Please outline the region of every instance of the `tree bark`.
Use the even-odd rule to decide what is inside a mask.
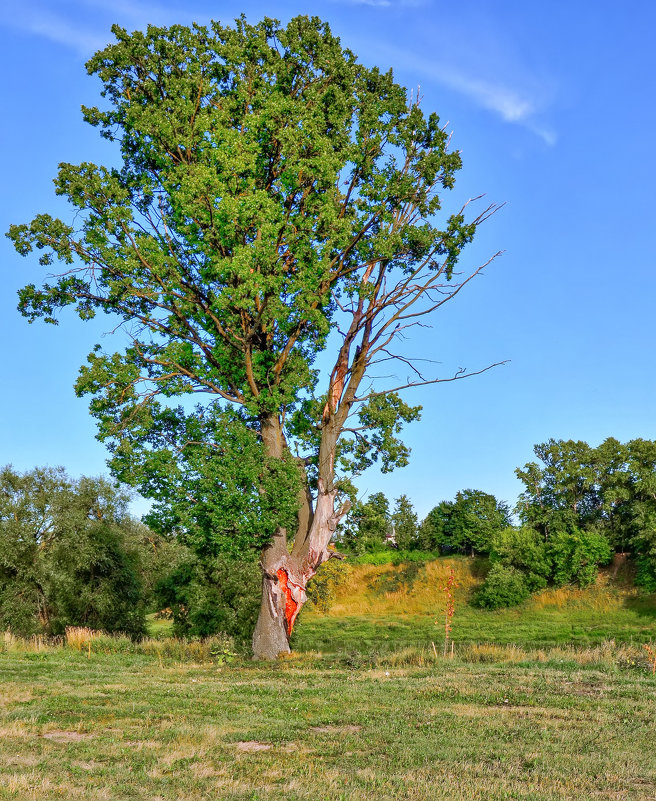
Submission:
[[[317,498],[313,508],[311,496],[303,473],[297,531],[291,551],[287,547],[286,531],[280,527],[261,555],[262,581],[262,596],[260,610],[252,641],[254,658],[270,660],[291,652],[289,642],[296,619],[307,599],[306,589],[307,583],[331,554],[328,548],[340,518],[348,511],[349,503],[335,511],[336,489],[333,484],[335,451],[337,439],[334,426],[325,421],[319,457],[319,472]],[[261,431],[266,453],[271,458],[283,458],[287,446],[279,417],[273,416],[262,421]]]
[[[279,578],[275,573],[268,573],[263,565],[262,586],[262,594],[260,610],[252,641],[254,659],[274,660],[282,655],[290,652],[289,639],[288,620],[285,600]]]
[[[340,518],[346,512],[347,506],[335,512],[334,506],[336,490],[326,491],[320,479],[316,506],[305,538],[298,533],[291,554],[286,547],[286,539],[281,530],[263,552],[261,562],[263,576],[260,612],[253,636],[253,658],[258,659],[274,659],[291,652],[289,642],[296,619],[307,599],[306,589],[307,583],[315,574],[322,563],[330,558],[328,547]]]

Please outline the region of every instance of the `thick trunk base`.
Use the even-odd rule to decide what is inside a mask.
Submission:
[[[290,554],[284,536],[284,530],[280,529],[269,546],[264,550],[261,561],[263,576],[260,612],[253,636],[253,655],[255,659],[272,660],[290,652],[289,640],[296,619],[307,599],[305,587],[321,564],[331,557],[328,547],[340,517],[349,508],[345,506],[336,514],[334,510],[335,490],[325,491],[320,478],[318,496],[315,511],[308,519],[309,529],[303,538],[299,532]]]
[[[305,574],[292,566],[294,561],[287,555],[275,561],[267,559],[263,567],[262,597],[259,615],[253,637],[253,655],[255,659],[275,659],[290,652],[289,641],[296,618],[307,599],[305,588],[307,578]]]
[[[252,645],[254,659],[274,660],[282,655],[290,653],[289,639],[287,633],[285,616],[277,609],[272,609],[272,603],[276,597],[271,586],[272,580],[263,575],[262,590],[262,598],[259,616],[253,635]]]

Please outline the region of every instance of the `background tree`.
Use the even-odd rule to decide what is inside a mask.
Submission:
[[[629,477],[617,482],[617,473],[612,476],[616,495],[619,497],[614,506],[615,515],[620,521],[618,527],[621,533],[614,539],[622,549],[632,551],[637,563],[638,571],[637,582],[652,591],[656,591],[656,442],[640,439],[629,441],[626,447],[627,460],[626,469]],[[614,497],[610,490],[606,491],[607,502]],[[619,492],[616,486],[620,483]]]
[[[386,537],[391,531],[391,526],[389,502],[384,493],[378,492],[370,495],[366,502],[356,501],[353,505],[343,527],[342,541],[347,548],[357,554],[381,550],[386,547]]]
[[[479,490],[465,489],[457,493],[454,501],[443,501],[431,510],[421,525],[419,536],[422,547],[428,550],[435,550],[439,549],[441,553],[486,554],[490,552],[494,536],[511,524],[510,510],[505,502],[499,501],[492,495]]]
[[[284,27],[270,18],[251,26],[241,17],[234,26],[150,28],[144,33],[113,28],[117,41],[91,58],[86,68],[101,80],[107,108],[83,107],[84,118],[120,149],[122,165],[114,170],[88,163],[60,165],[55,189],[75,207],[73,226],[45,214],[8,232],[20,254],[41,250],[40,263],[63,262],[65,271],[51,283],[21,290],[19,308],[29,318],[56,322],[56,311],[71,304],[84,321],[103,310],[129,339],[124,350],[105,354],[97,346],[79,377],[77,392],[91,395],[91,411],[110,450],[112,473],[170,508],[169,523],[200,547],[259,550],[263,582],[262,602],[253,641],[255,656],[272,658],[285,651],[295,619],[306,599],[305,583],[330,556],[328,544],[347,506],[338,501],[340,477],[380,461],[384,470],[406,463],[408,451],[397,438],[403,423],[419,417],[396,393],[406,387],[440,380],[422,375],[413,362],[392,348],[401,333],[457,295],[481,268],[466,276],[453,273],[461,251],[494,208],[467,222],[463,209],[438,224],[442,190],[451,189],[461,162],[436,114],[426,115],[390,73],[364,67],[317,18],[297,17]],[[382,387],[364,381],[370,366],[395,358],[409,376]],[[209,398],[202,408],[170,410],[170,398],[200,394]],[[317,369],[317,356],[328,348],[331,366],[325,373]]]
[[[395,507],[391,517],[392,528],[397,546],[401,549],[406,550],[417,545],[417,517],[412,504],[407,495],[403,494],[395,502]]]
[[[637,582],[656,589],[656,443],[640,439],[623,444],[609,437],[595,449],[582,441],[551,440],[535,446],[534,451],[540,461],[529,463],[515,472],[525,485],[516,510],[525,525],[517,531],[507,530],[493,540],[492,559],[515,572],[490,571],[482,597],[500,598],[505,594],[491,586],[498,580],[502,586],[516,586],[519,574],[530,592],[549,583],[560,585],[574,581],[583,587],[595,582],[599,567],[611,561],[613,550],[632,554],[638,566]]]
[[[67,625],[83,625],[108,631],[122,631],[137,637],[145,633],[145,609],[138,544],[135,540],[135,523],[127,513],[127,497],[104,479],[81,478],[77,483],[68,478],[62,469],[39,469],[21,474],[6,466],[0,474],[0,626],[24,635],[40,632],[55,634],[62,633]]]
[[[554,530],[565,530],[569,527],[584,527],[596,521],[601,507],[598,480],[598,464],[593,451],[587,443],[580,441],[567,441],[550,439],[548,442],[536,445],[533,450],[541,463],[531,462],[515,472],[526,488],[520,496],[517,510],[523,522],[537,530],[547,539]]]
[[[649,551],[653,525],[651,521],[654,512],[656,476],[656,443],[639,438],[624,444],[613,438],[608,438],[594,449],[584,442],[553,440],[535,446],[535,452],[542,464],[531,462],[515,472],[525,485],[517,510],[523,521],[540,531],[546,541],[558,532],[594,530],[605,537],[611,547],[620,552],[628,551],[640,555]]]
[[[442,553],[449,553],[450,544],[446,541],[448,537],[451,542],[449,527],[454,502],[444,500],[431,509],[420,525],[418,534],[420,546],[423,550],[430,551],[439,551]],[[459,547],[459,542],[456,548],[456,552]]]

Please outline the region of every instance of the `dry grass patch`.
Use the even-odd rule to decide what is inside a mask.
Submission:
[[[381,615],[392,614],[420,614],[429,613],[442,614],[445,604],[444,593],[439,589],[447,580],[452,568],[459,586],[456,592],[456,604],[464,603],[474,587],[481,581],[472,574],[472,566],[468,560],[439,559],[425,563],[404,563],[400,565],[353,565],[346,577],[337,590],[337,598],[327,613],[330,617],[371,614]]]
[[[562,609],[569,607],[575,607],[581,610],[590,610],[598,612],[605,612],[614,610],[628,598],[637,597],[639,591],[634,588],[629,589],[623,586],[621,593],[611,582],[608,575],[600,573],[594,586],[583,589],[573,586],[569,586],[546,589],[532,596],[526,606],[530,609],[537,610],[553,608]]]
[[[355,733],[362,730],[362,726],[354,724],[345,724],[341,725],[337,724],[328,724],[330,725],[316,726],[311,726],[310,730],[317,733],[336,734],[342,734]]]
[[[52,730],[42,733],[42,737],[49,740],[60,743],[76,742],[91,739],[96,735],[88,733],[76,731]]]
[[[253,753],[271,750],[273,746],[271,744],[257,741],[241,741],[236,743],[236,747],[239,752],[249,753]]]

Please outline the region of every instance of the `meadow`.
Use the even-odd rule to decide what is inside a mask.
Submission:
[[[508,799],[528,801],[559,799],[653,799],[656,795],[653,722],[656,709],[656,676],[642,641],[656,638],[650,598],[604,578],[584,594],[569,588],[538,597],[521,609],[486,614],[464,605],[472,563],[454,563],[461,581],[453,625],[454,651],[444,656],[440,644],[439,580],[446,566],[442,561],[416,570],[410,588],[402,578],[407,566],[355,566],[328,613],[305,612],[295,638],[296,653],[275,663],[258,663],[236,654],[225,637],[197,644],[169,639],[160,621],[158,637],[136,644],[120,637],[70,638],[68,644],[0,637],[0,799],[137,799],[145,801],[304,799],[319,801],[409,799]],[[580,627],[589,642],[571,642],[566,626]],[[510,642],[512,630],[523,632]]]
[[[595,585],[583,590],[573,586],[544,590],[519,607],[492,611],[476,609],[467,602],[481,579],[483,561],[463,557],[436,560],[423,564],[380,565],[358,564],[351,567],[329,610],[321,613],[309,607],[299,621],[293,642],[295,649],[335,652],[383,653],[409,647],[419,647],[444,641],[443,614],[445,599],[441,591],[452,568],[457,581],[454,618],[451,639],[457,644],[501,643],[535,647],[561,645],[589,647],[611,640],[624,643],[644,643],[656,638],[656,595],[640,592],[634,587],[630,575],[612,576],[609,571],[602,571]]]

